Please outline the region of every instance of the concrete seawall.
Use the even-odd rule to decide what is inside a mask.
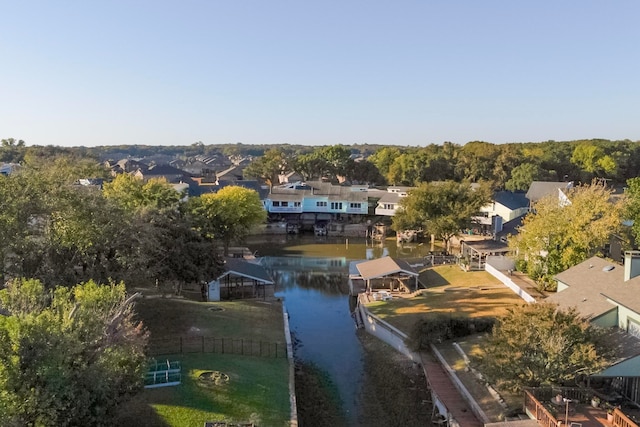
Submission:
[[[282,306],[283,314],[284,330],[287,352],[287,356],[289,364],[289,388],[291,412],[290,427],[298,427],[296,392],[295,389],[295,364],[293,351],[293,347],[289,324],[289,315],[283,302]]]

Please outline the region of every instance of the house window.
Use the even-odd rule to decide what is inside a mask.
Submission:
[[[297,201],[295,202],[294,203],[294,207],[299,207],[301,206],[301,202]]]
[[[287,201],[283,201],[282,203],[281,201],[281,206],[284,207],[288,207],[288,203]]]
[[[278,201],[273,201],[272,203],[273,207],[278,207],[280,206],[280,202]]]
[[[325,201],[317,201],[316,204],[317,207],[327,207],[327,202]]]
[[[350,208],[353,209],[360,209],[361,207],[361,203],[350,203]]]
[[[331,202],[331,209],[334,210],[342,210],[342,202]]]
[[[383,203],[383,208],[387,210],[392,210],[394,209],[394,205],[393,204],[385,203],[384,205]]]
[[[628,319],[627,321],[628,325],[628,333],[633,336],[637,338],[640,338],[640,323],[639,323],[633,319],[629,318]]]

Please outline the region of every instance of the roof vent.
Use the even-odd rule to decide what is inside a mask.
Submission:
[[[613,265],[607,265],[602,268],[602,271],[607,272],[611,271],[616,267]]]

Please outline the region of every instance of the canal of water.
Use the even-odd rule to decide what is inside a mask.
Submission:
[[[400,258],[422,258],[428,253],[428,245],[406,244],[399,248],[394,240],[373,243],[360,239],[333,238],[309,236],[288,236],[272,236],[247,242],[248,247],[262,258],[261,262],[272,274],[276,282],[276,296],[281,297],[289,313],[290,328],[297,342],[296,357],[313,363],[329,375],[339,394],[351,425],[356,425],[359,413],[359,398],[363,375],[363,348],[356,334],[355,324],[351,316],[353,301],[349,295],[347,279],[349,261],[380,258],[387,255]]]

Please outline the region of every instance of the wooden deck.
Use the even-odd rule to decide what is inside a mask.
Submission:
[[[612,422],[607,419],[607,411],[603,408],[597,408],[585,403],[579,403],[574,406],[571,406],[569,412],[558,407],[558,413],[555,417],[529,392],[525,390],[525,405],[528,411],[538,420],[538,424],[542,427],[556,427],[562,425],[569,427],[639,427],[635,423],[618,409],[615,409]]]

